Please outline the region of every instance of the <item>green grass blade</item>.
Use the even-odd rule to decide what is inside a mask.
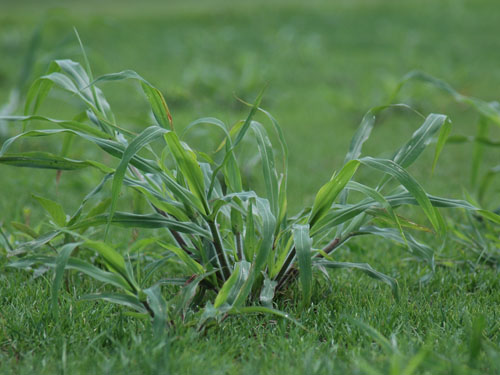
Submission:
[[[241,141],[243,139],[251,124],[252,120],[260,105],[265,89],[263,89],[258,95],[252,106],[250,111],[246,119],[238,133],[233,144],[233,148],[237,146]]]
[[[76,258],[70,257],[67,262],[66,269],[71,269],[85,274],[98,281],[109,284],[124,290],[128,291],[130,290],[130,286],[124,278],[117,274],[103,270],[87,262]],[[33,266],[35,264],[42,264],[48,267],[56,267],[56,257],[50,256],[28,256],[21,259],[8,263],[8,267],[19,268],[24,268]]]
[[[500,225],[500,215],[497,214],[493,212],[481,209],[480,209],[476,211],[478,212],[477,213],[496,224]]]
[[[216,297],[214,303],[214,308],[219,308],[225,304],[232,306],[236,300],[237,296],[241,293],[241,291],[249,277],[250,271],[251,263],[244,261],[236,262],[233,272],[223,285]]]
[[[387,109],[400,108],[409,110],[420,115],[419,113],[409,106],[405,104],[389,104],[372,108],[364,115],[362,120],[355,133],[351,140],[348,151],[345,158],[344,163],[357,159],[361,156],[362,150],[363,145],[369,138],[373,129],[376,120],[376,116],[381,112]]]
[[[367,200],[354,205],[352,205],[327,212],[322,218],[318,220],[315,224],[310,230],[310,235],[314,237],[339,225],[344,223],[369,209],[375,202],[372,200]]]
[[[245,233],[243,247],[244,254],[246,260],[252,260],[256,249],[255,226],[254,222],[253,205],[254,200],[250,199],[248,203],[247,212],[245,222]]]
[[[68,226],[73,226],[80,217],[84,207],[88,201],[99,193],[102,189],[106,183],[112,176],[112,174],[106,174],[98,185],[94,188],[84,197],[79,207],[73,215],[68,222]],[[90,217],[103,213],[104,212],[95,213],[89,212],[87,216]],[[109,202],[111,200],[105,200]]]
[[[442,223],[442,217],[440,220],[440,215],[436,208],[432,204],[424,190],[421,186],[403,167],[391,160],[383,159],[377,159],[369,157],[360,158],[360,162],[372,168],[383,172],[393,177],[413,195],[435,229],[437,231],[442,234],[445,230]]]
[[[266,277],[265,277],[260,295],[259,300],[264,307],[271,308],[273,307],[272,301],[273,301],[275,293],[275,289],[278,283],[277,282]]]
[[[166,129],[169,128],[173,130],[173,119],[166,102],[160,90],[144,82],[141,82],[141,86],[145,94],[148,99],[152,109],[153,114],[159,125]]]
[[[118,274],[124,279],[126,280],[129,285],[129,290],[134,293],[140,290],[140,289],[133,275],[130,270],[126,265],[125,260],[121,254],[117,252],[114,248],[103,242],[99,241],[85,240],[84,246],[96,251],[102,256],[106,263],[110,271],[114,272]]]
[[[157,244],[171,252],[175,254],[186,266],[190,273],[200,275],[207,273],[204,267],[195,260],[182,249],[172,245],[159,241],[158,240]]]
[[[351,140],[348,151],[344,160],[344,164],[357,159],[361,156],[363,145],[369,138],[373,129],[378,114],[388,109],[399,108],[408,110],[421,116],[416,110],[405,104],[389,104],[372,108],[364,115],[360,124]],[[344,190],[341,194],[340,199],[340,203],[345,204],[348,198],[348,191]]]
[[[144,292],[147,296],[147,300],[151,310],[152,310],[154,316],[153,325],[155,334],[161,334],[167,327],[168,305],[163,296],[159,285],[154,285],[154,286],[144,290]]]
[[[439,197],[428,194],[427,195],[433,206],[437,207],[448,208],[462,208],[468,210],[476,210],[477,208],[468,202],[463,200],[459,200]],[[418,203],[412,194],[406,192],[398,194],[385,197],[389,203],[394,207],[396,207],[407,204],[418,205]]]
[[[258,274],[263,269],[265,265],[270,251],[271,251],[273,244],[273,237],[276,220],[272,213],[270,209],[269,203],[266,199],[257,198],[255,202],[255,208],[262,222],[261,231],[262,239],[259,247],[255,255],[254,262],[255,273]]]
[[[431,173],[433,173],[435,169],[440,155],[444,147],[444,146],[447,142],[449,135],[451,131],[451,122],[452,121],[447,118],[439,133],[439,134],[436,146],[435,153],[433,161]]]
[[[388,354],[392,354],[398,351],[391,343],[388,339],[377,330],[371,326],[365,323],[360,320],[349,317],[349,321],[357,326],[366,334],[376,341],[384,350]]]
[[[109,105],[100,91],[95,85],[90,86],[90,90],[92,94],[93,101],[98,109],[102,115],[106,118],[110,112]],[[89,61],[84,47],[79,34],[76,28],[73,28],[78,41],[84,60],[86,73],[87,77],[82,78],[86,78],[85,85],[88,85],[93,79],[93,75],[90,63]]]
[[[361,163],[357,160],[351,160],[345,164],[338,174],[334,175],[334,177],[320,189],[316,196],[309,219],[310,224],[312,229],[320,218],[325,215],[335,201],[335,199],[352,177]]]
[[[330,261],[324,260],[319,260],[314,262],[314,266],[321,266],[326,268],[337,269],[357,269],[365,273],[369,276],[375,279],[383,282],[390,286],[394,295],[396,299],[399,299],[399,294],[397,281],[393,278],[378,271],[372,268],[369,264],[363,263],[339,262]]]
[[[426,347],[424,346],[419,350],[417,354],[411,357],[407,363],[406,367],[404,369],[401,373],[401,375],[413,375],[417,370],[420,366],[422,364],[423,364],[428,357],[430,353],[430,350]]]
[[[0,156],[3,156],[8,150],[14,142],[21,138],[28,137],[41,137],[55,135],[64,134],[68,135],[77,134],[79,133],[70,130],[64,129],[52,129],[48,130],[35,130],[24,132],[8,139],[3,143],[0,149]],[[66,155],[60,155],[63,157]]]
[[[483,176],[479,185],[478,194],[478,198],[480,202],[483,202],[485,196],[488,189],[493,181],[494,177],[499,174],[500,174],[500,165],[498,165],[494,167],[489,169],[487,173]]]
[[[301,284],[303,297],[302,306],[306,307],[310,305],[312,293],[312,284],[313,280],[312,271],[311,251],[312,245],[312,240],[309,235],[309,225],[295,225],[293,228],[293,234],[299,269],[299,279]]]
[[[38,136],[49,135],[61,133],[72,133],[86,140],[94,143],[109,154],[120,159],[125,151],[125,146],[118,142],[109,139],[105,139],[105,137],[109,137],[104,133],[97,130],[97,137],[83,133],[79,131],[70,128],[76,123],[50,119],[39,116],[24,117],[23,119],[19,118],[15,118],[11,116],[7,119],[26,121],[32,118],[38,118],[47,121],[53,122],[69,129],[59,129],[41,130],[30,132],[26,132],[27,136],[33,135]],[[160,169],[150,161],[134,154],[130,162],[136,167],[142,171],[149,173],[156,172]],[[88,128],[82,130],[90,132],[88,125],[84,125]],[[7,147],[11,145],[13,141],[11,141],[4,147]],[[20,136],[17,136],[10,139],[16,140]],[[106,170],[112,171],[111,167]],[[81,123],[77,123],[79,127]],[[20,135],[23,136],[24,133]]]
[[[225,148],[228,159],[223,169],[225,181],[230,191],[235,192],[242,191],[242,185],[241,176],[237,161],[235,157],[230,133],[227,129],[226,125],[220,120],[212,117],[208,117],[204,118],[201,118],[189,124],[183,132],[182,139],[192,129],[197,126],[204,125],[209,125],[217,128],[223,131],[225,138],[222,144],[225,144]],[[222,150],[222,147],[218,148]]]
[[[194,128],[201,125],[210,125],[222,130],[225,136],[225,140],[226,142],[231,139],[231,137],[224,122],[216,118],[210,117],[203,117],[205,118],[200,118],[190,123],[184,130],[181,137],[183,139],[186,137],[187,133],[191,131]]]
[[[277,219],[277,230],[280,228],[281,224],[285,222],[286,218],[287,210],[287,192],[288,170],[288,154],[289,152],[287,143],[283,132],[281,127],[276,119],[267,111],[261,108],[258,108],[259,111],[265,114],[272,124],[278,139],[281,148],[282,156],[282,169],[280,181],[278,189],[279,189],[278,197],[279,213],[276,217]],[[253,106],[250,104],[245,102],[249,106]]]
[[[99,77],[89,84],[94,85],[100,82],[125,80],[130,79],[136,80],[140,82],[144,93],[149,101],[154,116],[160,126],[166,129],[168,128],[173,129],[173,124],[172,117],[166,102],[160,90],[155,87],[134,71],[126,70],[121,72],[108,74]]]
[[[125,278],[124,279],[121,275],[103,270],[84,261],[79,259],[73,258],[69,258],[66,268],[73,269],[86,274],[96,280],[100,281],[104,283],[113,285],[117,287],[126,291],[130,291],[130,285]]]
[[[208,205],[205,192],[204,178],[203,173],[194,153],[190,150],[185,149],[179,140],[177,134],[170,132],[165,135],[165,139],[169,147],[169,148],[177,163],[178,167],[187,181],[191,191],[198,199],[201,203],[200,209],[203,214],[208,214]]]
[[[474,141],[474,149],[472,158],[471,169],[471,185],[474,186],[476,185],[478,178],[479,172],[481,168],[484,150],[484,144],[478,141]],[[483,116],[481,116],[477,127],[476,134],[476,139],[487,138],[488,134],[488,124],[487,119]]]
[[[227,313],[231,315],[238,314],[260,313],[267,314],[275,315],[282,318],[286,319],[290,321],[299,327],[307,331],[305,327],[295,319],[288,314],[276,309],[269,308],[262,306],[249,306],[245,307],[239,307],[231,309]]]
[[[346,187],[350,190],[355,190],[364,194],[380,204],[384,210],[386,210],[390,217],[396,225],[402,237],[406,242],[406,238],[402,227],[400,221],[398,217],[394,211],[390,203],[386,200],[384,196],[377,191],[377,190],[350,180]]]
[[[106,240],[116,206],[126,171],[130,161],[137,152],[144,147],[165,133],[166,130],[157,126],[151,126],[139,134],[127,147],[124,152],[121,160],[115,172],[113,179],[111,197],[111,202],[107,225],[105,231],[105,238]]]
[[[151,188],[149,184],[126,178],[125,177],[123,182],[125,186],[131,187],[142,193],[146,198],[155,208],[159,209],[181,221],[189,221],[189,217],[187,212],[184,206],[181,202],[172,200],[161,195],[157,192]]]
[[[265,187],[266,191],[266,195],[270,203],[271,211],[275,217],[278,217],[279,211],[279,192],[278,179],[275,164],[273,148],[265,130],[262,125],[254,121],[251,124],[252,129],[256,137],[258,146],[260,152],[263,172]]]
[[[371,208],[378,207],[377,202],[372,199],[367,199],[353,205],[349,205],[331,210],[322,217],[311,231],[311,236],[316,236],[337,225],[344,223],[362,213],[366,212]],[[427,195],[433,206],[445,208],[462,208],[468,210],[476,210],[478,208],[465,201],[461,200],[449,199],[428,195]],[[419,205],[419,204],[413,195],[407,192],[385,197],[385,198],[391,205],[394,208],[404,205]]]
[[[76,91],[71,90],[71,92],[83,95],[85,99],[91,103],[95,104],[92,92],[89,86],[90,80],[88,75],[84,68],[77,62],[67,59],[60,60],[54,60],[60,68],[62,72],[66,74],[67,79],[70,79],[73,85],[68,85],[68,87],[62,87],[69,91],[74,86]],[[51,73],[51,74],[58,75],[61,73]]]
[[[369,138],[375,123],[376,117],[375,115],[377,111],[375,110],[369,110],[364,116],[352,139],[351,140],[348,152],[346,155],[344,163],[346,163],[352,160],[356,160],[360,157],[363,145]]]
[[[91,107],[93,106],[92,99],[88,92],[86,93],[81,93],[79,89],[73,80],[61,72],[53,72],[42,77],[39,79],[50,81],[62,89],[76,95],[78,97],[86,104]]]
[[[218,172],[225,167],[225,166],[231,158],[234,158],[234,150],[238,145],[244,137],[247,132],[249,128],[253,118],[258,109],[263,96],[264,90],[262,90],[257,97],[246,119],[243,123],[238,123],[230,132],[232,135],[233,131],[238,131],[236,135],[235,140],[230,148],[226,149],[226,153],[223,160],[218,167],[214,169],[211,183],[210,183],[207,196],[210,198],[213,190]]]
[[[119,293],[114,293],[108,292],[106,293],[88,294],[81,297],[80,296],[80,300],[85,301],[90,301],[101,300],[124,306],[131,308],[141,313],[146,313],[147,311],[143,305],[137,297],[131,295]]]
[[[86,133],[103,139],[109,138],[109,134],[105,133],[102,131],[92,126],[86,124],[82,122],[70,120],[62,120],[54,119],[49,117],[37,115],[32,115],[30,116],[0,116],[0,120],[14,122],[20,121],[21,122],[36,121],[40,121],[49,122],[58,126],[62,128],[74,130],[80,132]],[[30,134],[30,132],[26,132],[25,134]],[[20,133],[17,137],[22,136]],[[41,130],[39,134],[43,134]]]
[[[63,246],[60,251],[55,261],[55,270],[54,279],[52,284],[51,297],[51,309],[53,314],[57,314],[58,308],[58,296],[60,288],[62,284],[64,272],[70,256],[74,249],[82,243],[68,243]]]
[[[265,110],[261,108],[258,109],[267,116],[271,122],[273,126],[278,137],[278,138],[282,152],[283,162],[283,171],[285,178],[286,178],[288,170],[288,149],[287,142],[286,142],[284,134],[281,127],[278,122],[270,113]]]
[[[193,279],[189,279],[187,282],[185,281],[181,284],[183,287],[176,297],[172,300],[171,305],[176,307],[174,311],[173,310],[173,315],[182,314],[182,317],[184,317],[189,309],[191,303],[195,297],[200,283],[209,276],[216,272],[215,270],[198,276]]]
[[[375,235],[387,240],[391,240],[408,249],[410,253],[415,255],[426,262],[434,269],[435,266],[434,261],[434,250],[430,247],[418,241],[409,234],[403,238],[399,232],[399,231],[393,228],[381,228],[373,226],[364,226],[358,229],[358,234],[366,234]]]
[[[447,93],[457,102],[467,104],[471,106],[480,113],[497,125],[500,126],[500,112],[494,103],[489,103],[476,98],[466,96],[459,93],[450,85],[444,81],[422,72],[418,71],[413,71],[405,75],[405,76],[396,88],[392,96],[394,98],[405,84],[410,81],[419,81],[430,84]]]
[[[276,119],[267,111],[259,107],[257,110],[265,114],[272,124],[278,138],[280,145],[282,153],[283,167],[283,173],[285,177],[287,175],[288,167],[288,147],[281,127]],[[240,99],[241,102],[250,107],[255,106]]]
[[[33,239],[35,239],[39,236],[37,232],[29,226],[23,223],[17,222],[13,221],[15,222],[11,222],[10,225],[17,230],[25,234]]]
[[[26,152],[20,153],[4,154],[0,159],[0,163],[18,167],[24,167],[44,169],[67,170],[77,170],[89,167],[94,167],[104,173],[108,173],[112,171],[109,167],[97,162],[88,160],[84,161],[71,159],[45,152]]]
[[[444,124],[450,123],[447,116],[439,114],[430,114],[423,123],[414,133],[408,142],[397,151],[392,159],[396,163],[400,165],[404,168],[406,168],[412,164],[419,156],[425,148],[429,145],[432,140],[434,135],[439,131]],[[439,155],[437,153],[435,160]],[[444,143],[442,142],[441,149]]]
[[[135,214],[123,212],[115,212],[111,221],[112,224],[124,227],[141,228],[166,228],[174,230],[181,233],[192,234],[211,239],[211,233],[207,230],[191,222],[180,222],[176,220],[166,218],[159,214]],[[96,216],[83,219],[68,228],[72,230],[87,228],[93,226],[107,225],[109,218],[109,214],[101,214]]]
[[[259,277],[262,270],[266,267],[268,258],[273,246],[274,232],[276,220],[270,209],[269,202],[266,200],[258,197],[255,201],[255,205],[251,210],[255,210],[261,221],[261,234],[262,238],[258,247],[252,258],[247,258],[253,260],[250,275],[241,290],[236,301],[235,301],[234,306],[242,306],[245,302],[252,289],[255,280]]]
[[[40,78],[35,80],[29,89],[26,98],[24,113],[25,115],[32,114],[36,114],[38,110],[50,91],[53,86],[53,82],[50,80]],[[48,69],[46,73],[48,75],[54,72],[60,71],[59,66],[55,62],[51,62]]]

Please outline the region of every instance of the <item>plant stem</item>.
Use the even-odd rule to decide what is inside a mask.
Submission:
[[[0,223],[0,233],[4,239],[6,244],[9,249],[9,251],[13,251],[13,248],[4,232],[2,228],[3,223]]]
[[[238,256],[240,261],[244,259],[244,255],[243,252],[241,234],[238,232],[236,232],[235,237],[235,239],[237,251]]]
[[[155,316],[155,315],[148,302],[146,301],[142,301],[143,306],[145,307],[151,317],[154,318]]]
[[[295,257],[296,251],[295,247],[293,247],[289,253],[278,274],[276,278],[276,279],[280,285],[284,279],[287,273],[290,265]]]
[[[278,282],[276,289],[277,291],[294,279],[298,274],[297,269],[293,267],[290,267],[295,256],[296,251],[294,246],[290,252],[283,265],[276,279]],[[327,246],[322,249],[327,254],[332,252],[350,238],[361,233],[356,232],[352,232],[347,235],[343,238],[334,238]]]
[[[339,247],[352,237],[363,234],[359,232],[352,232],[348,234],[343,238],[336,238],[329,243],[323,250],[326,254],[328,254],[332,252],[337,248]]]
[[[226,256],[223,249],[222,243],[219,232],[214,221],[212,220],[207,220],[213,238],[213,242],[216,252],[218,261],[221,268],[221,273],[223,280],[227,280],[230,276],[230,270]]]
[[[180,234],[176,231],[172,229],[170,229],[170,231],[172,235],[178,244],[188,255],[193,256],[193,254],[188,248],[186,243]],[[153,205],[152,205],[156,212],[165,217],[168,217],[167,213]]]
[[[336,238],[330,242],[323,250],[326,254],[330,253],[332,251],[337,247],[340,242],[340,238]]]

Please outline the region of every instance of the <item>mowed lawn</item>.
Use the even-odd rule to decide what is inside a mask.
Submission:
[[[134,1],[41,2],[0,0],[0,108],[21,80],[21,95],[25,94],[30,82],[43,73],[52,59],[69,58],[83,62],[73,28],[78,28],[96,76],[128,69],[135,70],[164,92],[178,130],[200,117],[215,116],[229,125],[244,117],[248,110],[237,98],[252,101],[265,86],[263,105],[282,125],[290,149],[289,198],[293,212],[311,203],[318,188],[341,166],[349,141],[366,110],[385,103],[404,74],[416,69],[446,80],[461,93],[489,100],[500,100],[500,6],[495,0],[443,1],[390,1],[360,0],[328,2],[274,1],[270,2]],[[426,237],[442,261],[427,284],[418,281],[431,271],[424,265],[411,260],[401,247],[380,240],[364,239],[338,250],[338,259],[370,263],[374,267],[398,279],[402,296],[397,302],[387,287],[359,273],[344,271],[333,272],[331,283],[321,282],[314,287],[314,306],[303,313],[295,308],[299,295],[294,289],[277,306],[299,319],[308,331],[269,316],[237,316],[199,335],[194,328],[180,328],[163,338],[153,338],[144,323],[126,315],[127,310],[103,303],[77,302],[77,297],[98,287],[85,278],[74,277],[61,296],[61,311],[56,320],[49,311],[50,272],[35,279],[31,274],[2,267],[8,262],[0,251],[0,373],[135,373],[139,374],[186,373],[400,374],[413,363],[417,374],[500,374],[500,286],[498,270],[473,264],[476,259],[463,248],[451,242]],[[40,224],[45,216],[32,193],[60,201],[69,212],[75,211],[84,195],[96,184],[97,173],[87,171],[63,173],[57,185],[55,172],[0,166],[0,222],[7,231],[11,220]],[[430,193],[461,199],[470,186],[471,144],[446,146],[434,175],[430,175],[431,150],[409,170]],[[457,105],[445,94],[420,83],[410,83],[395,100],[406,103],[426,115],[433,112],[449,114],[453,122],[452,134],[473,134],[479,117],[465,105]],[[408,111],[394,110],[383,114],[364,150],[365,155],[388,157],[420,125],[421,119]],[[135,83],[102,85],[121,126],[138,130],[151,124],[148,106]],[[40,112],[55,118],[71,118],[79,113],[71,100],[54,92]],[[188,140],[209,151],[220,141],[220,134],[192,133]],[[40,27],[40,42],[35,45],[34,64],[23,77],[23,66],[34,28]],[[32,138],[19,143],[19,148],[60,150],[60,143]],[[249,181],[260,187],[259,166],[251,159],[245,172]],[[498,163],[499,151],[487,150],[481,172]],[[96,155],[83,144],[75,144],[74,157]],[[490,209],[500,205],[498,187],[488,197]],[[387,342],[359,325],[359,320],[381,332]],[[23,127],[12,123],[1,138],[18,133]],[[120,204],[130,210],[135,209],[124,194]],[[370,182],[372,175],[361,169],[359,179]],[[453,221],[463,220],[461,212],[448,212]],[[498,138],[500,132],[493,128],[490,135]]]

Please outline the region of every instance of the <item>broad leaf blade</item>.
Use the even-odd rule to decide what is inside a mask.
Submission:
[[[55,224],[63,228],[66,224],[66,215],[61,205],[58,203],[49,199],[45,198],[36,195],[32,195],[42,206],[49,214],[53,220]]]

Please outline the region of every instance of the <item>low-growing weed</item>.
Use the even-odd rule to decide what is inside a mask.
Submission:
[[[59,291],[64,285],[64,271],[73,270],[87,275],[106,285],[100,292],[83,296],[86,300],[103,300],[127,306],[139,317],[153,318],[153,327],[159,331],[176,324],[195,324],[200,328],[233,314],[250,313],[270,313],[290,319],[288,315],[274,308],[273,302],[277,294],[286,292],[291,284],[298,280],[301,292],[301,307],[310,306],[315,275],[328,275],[327,269],[349,268],[358,270],[389,285],[397,299],[398,287],[396,280],[364,263],[341,262],[336,259],[336,251],[357,236],[374,235],[395,242],[434,269],[434,249],[417,240],[409,231],[428,231],[442,237],[448,228],[438,208],[461,208],[498,223],[498,216],[464,201],[429,195],[407,170],[436,137],[437,141],[432,171],[446,142],[452,124],[446,115],[438,114],[422,115],[422,125],[388,160],[361,155],[363,144],[369,137],[379,113],[394,108],[410,108],[402,104],[389,104],[371,109],[364,117],[352,140],[343,164],[318,191],[312,205],[293,215],[287,210],[287,145],[277,120],[261,107],[262,91],[250,106],[248,116],[230,127],[217,118],[201,118],[188,125],[183,134],[196,127],[211,127],[223,135],[219,145],[211,154],[191,148],[174,126],[174,121],[161,91],[133,71],[123,71],[94,78],[85,54],[85,67],[72,60],[54,60],[46,74],[35,81],[28,93],[24,116],[4,116],[0,119],[16,126],[22,123],[23,131],[6,140],[0,149],[0,163],[13,166],[69,171],[91,168],[102,173],[102,178],[82,200],[77,210],[70,215],[58,202],[35,196],[50,218],[50,223],[35,230],[25,223],[15,222],[10,226],[31,240],[14,242],[7,252],[11,267],[54,271],[51,303],[53,312],[57,313]],[[152,109],[151,125],[136,134],[117,121],[99,85],[124,80],[137,81]],[[71,99],[77,98],[84,110],[71,119],[58,119],[37,114],[44,100],[54,87],[62,89]],[[262,171],[263,193],[259,194],[247,183],[241,172],[242,160],[239,153],[242,142],[250,136],[254,139]],[[18,140],[35,137],[63,137],[61,152],[31,151],[9,152]],[[118,246],[116,236],[109,235],[111,226],[149,229],[149,233],[132,244]],[[149,213],[119,211],[123,187],[133,190],[148,205]],[[86,159],[72,153],[72,142],[87,142],[103,151],[107,157]],[[419,224],[398,214],[396,209],[406,205],[418,206],[429,224]],[[380,175],[380,182],[372,187],[355,181],[353,177],[359,168],[371,169]],[[259,116],[267,120],[279,144],[279,152],[273,147],[266,126],[256,120]]]
[[[447,143],[457,144],[466,143],[473,145],[473,149],[470,161],[470,190],[464,193],[468,202],[472,203],[477,207],[482,207],[493,211],[490,215],[499,215],[498,199],[492,199],[490,191],[497,176],[500,172],[500,165],[495,165],[484,170],[485,152],[489,149],[498,149],[500,141],[490,138],[489,133],[491,125],[500,126],[500,104],[496,101],[488,102],[475,98],[462,95],[445,82],[422,72],[415,71],[407,74],[393,93],[392,100],[397,96],[402,87],[412,81],[427,83],[449,95],[454,101],[471,107],[478,114],[478,118],[474,137],[461,134],[456,134],[448,137]],[[488,264],[497,268],[500,263],[500,230],[498,223],[486,221],[471,211],[464,211],[464,220],[451,220],[450,224],[452,237],[465,251],[474,255],[476,264]],[[498,194],[498,190],[493,190],[494,194]]]

